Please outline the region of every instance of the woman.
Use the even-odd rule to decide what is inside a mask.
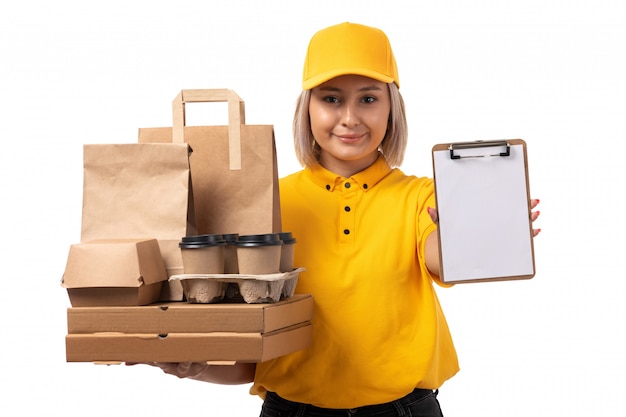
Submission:
[[[280,180],[282,227],[297,236],[294,263],[307,269],[300,276],[296,292],[313,294],[315,302],[313,323],[314,335],[311,347],[267,362],[220,367],[197,364],[159,364],[167,373],[218,383],[244,383],[254,380],[251,392],[265,398],[261,416],[442,416],[437,396],[439,387],[459,370],[455,348],[434,288],[439,282],[439,257],[433,179],[408,176],[397,168],[402,162],[407,142],[406,118],[395,59],[387,36],[379,29],[352,23],[342,23],[319,31],[311,38],[304,66],[303,87],[294,118],[295,153],[305,169]]]

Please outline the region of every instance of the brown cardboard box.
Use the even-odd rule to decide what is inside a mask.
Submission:
[[[68,333],[66,337],[66,361],[71,362],[194,362],[217,361],[261,362],[308,347],[312,339],[313,297],[307,294],[298,294],[285,300],[269,304],[228,303],[206,304],[194,304],[182,302],[157,303],[146,306],[116,307],[68,307]]]
[[[291,327],[264,334],[256,333],[217,332],[207,333],[171,333],[166,335],[150,334],[101,333],[93,334],[67,334],[66,339],[66,358],[68,362],[194,362],[217,361],[261,362],[308,347],[312,339],[312,326],[308,321]]]
[[[152,333],[156,334],[185,333],[233,332],[244,333],[266,333],[311,320],[313,316],[313,297],[308,294],[294,294],[293,296],[278,302],[265,304],[231,303],[197,304],[182,302],[163,302],[145,306],[123,307],[73,307],[67,309],[68,334],[83,334],[109,332],[128,333]]]
[[[97,240],[71,245],[65,271],[62,280],[62,286],[67,289],[72,307],[95,306],[133,306],[150,304],[159,300],[162,285],[168,278],[157,240],[153,239],[115,239],[113,240]]]

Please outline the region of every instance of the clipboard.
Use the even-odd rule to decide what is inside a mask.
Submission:
[[[461,283],[529,279],[535,275],[535,266],[530,203],[526,142],[521,139],[511,139],[437,144],[432,149],[434,180],[437,207],[439,218],[438,231],[441,268],[440,278],[443,283]]]

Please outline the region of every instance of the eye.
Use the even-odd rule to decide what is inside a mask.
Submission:
[[[322,99],[326,102],[329,103],[339,103],[340,101],[338,97],[334,96],[326,96]]]
[[[374,103],[376,101],[376,97],[371,96],[367,96],[363,98],[363,102],[369,104]]]

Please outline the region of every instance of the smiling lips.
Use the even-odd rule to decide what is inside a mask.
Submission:
[[[364,137],[366,135],[364,134],[336,134],[335,136],[339,139],[344,142],[355,142]]]

